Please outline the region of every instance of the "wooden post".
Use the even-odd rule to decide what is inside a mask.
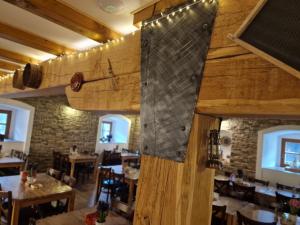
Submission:
[[[210,225],[211,221],[211,213],[213,194],[213,186],[214,170],[205,168],[207,153],[208,134],[209,130],[218,128],[219,124],[219,120],[212,117],[196,114],[193,121],[192,129],[189,140],[187,157],[184,163],[179,163],[174,161],[166,160],[151,156],[142,156],[141,170],[138,187],[136,206],[135,212],[134,225],[193,225],[197,224],[206,225]]]

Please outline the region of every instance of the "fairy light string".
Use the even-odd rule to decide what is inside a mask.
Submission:
[[[161,24],[161,20],[165,19],[169,21],[170,22],[172,21],[172,17],[174,17],[179,14],[191,9],[194,5],[199,4],[210,5],[214,4],[216,0],[191,0],[193,1],[181,7],[179,7],[175,10],[172,10],[168,13],[161,12],[160,15],[154,19],[148,21],[144,21],[142,24],[143,29],[144,28],[159,28]],[[98,50],[103,51],[101,50],[108,49],[112,45],[118,44],[123,42],[124,41],[126,36],[132,35],[136,35],[134,30],[133,32],[125,36],[121,36],[121,37],[116,39],[110,40],[104,43],[100,43],[100,45],[84,50],[80,50],[72,53],[68,53],[60,55],[55,58],[44,61],[41,63],[48,63],[50,64],[54,62],[59,62],[63,61],[64,58],[71,58],[75,57],[80,58],[84,56],[88,56],[91,52],[95,52]],[[13,77],[14,73],[9,73],[0,77],[0,82],[8,79]]]

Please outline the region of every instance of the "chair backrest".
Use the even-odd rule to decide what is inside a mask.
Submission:
[[[255,186],[247,186],[237,183],[233,182],[233,190],[236,192],[242,193],[242,198],[241,200],[245,201],[254,202],[255,192]]]
[[[61,179],[61,172],[58,170],[52,168],[48,168],[46,172],[47,175],[51,176],[56,179],[59,180]]]
[[[244,216],[238,211],[237,210],[238,224],[239,225],[275,225],[278,223],[275,221],[270,223],[266,223],[252,220]]]
[[[294,189],[294,187],[282,184],[278,183],[276,183],[276,188],[279,190],[286,190],[293,191]]]
[[[69,174],[70,170],[70,164],[69,155],[67,154],[61,154],[60,157],[60,164],[61,162],[60,170],[64,173]]]
[[[229,187],[230,182],[228,179],[227,181],[221,180],[216,180],[215,178],[214,183],[214,191],[220,194],[221,195],[227,195],[229,191],[229,189],[230,185]]]
[[[21,159],[23,159],[24,155],[24,153],[23,152],[18,150],[12,149],[11,152],[10,156],[13,157]]]
[[[122,164],[122,160],[121,153],[119,152],[114,152],[110,154],[110,158],[109,165],[120,165]]]
[[[212,224],[225,225],[227,224],[226,215],[226,208],[228,207],[224,206],[219,206],[213,205],[212,210]]]
[[[111,151],[105,150],[104,149],[102,161],[102,165],[109,165]]]
[[[55,169],[60,170],[61,168],[61,153],[57,151],[53,151],[53,163],[52,167]]]
[[[7,224],[9,225],[11,224],[12,210],[13,209],[12,204],[12,193],[11,191],[7,192],[3,191],[0,191],[0,213],[4,219],[5,219]],[[3,206],[3,205],[5,204],[5,210]],[[2,219],[1,217],[0,219]]]
[[[61,178],[61,181],[66,184],[70,186],[70,187],[74,187],[76,183],[76,179],[72,177],[67,175],[64,173]]]

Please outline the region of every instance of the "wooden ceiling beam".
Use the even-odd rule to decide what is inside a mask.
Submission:
[[[0,58],[3,58],[14,62],[23,64],[30,63],[35,63],[33,64],[39,63],[39,61],[30,57],[14,52],[13,52],[3,49],[0,48]]]
[[[11,63],[4,61],[0,61],[0,69],[8,70],[11,71],[15,71],[17,69],[21,68],[21,66]]]
[[[61,55],[61,54],[73,52],[74,50],[68,48],[36,35],[19,29],[8,25],[3,23],[0,23],[0,37],[14,42],[40,50],[46,52],[50,53],[54,55]]]
[[[157,2],[156,2],[151,5],[147,6],[147,7],[140,10],[134,12],[133,15],[134,15],[133,24],[138,27],[140,27],[141,22],[150,18],[154,16],[154,15],[158,15],[159,13],[163,12],[168,8],[170,8],[184,3],[188,1],[186,0],[161,0]]]
[[[98,42],[103,42],[120,37],[120,35],[104,25],[99,23],[92,19],[86,16],[66,5],[56,0],[49,0],[45,1],[37,0],[5,0],[5,1],[28,11],[34,14],[51,21],[59,25],[69,29],[82,35],[94,40]]]

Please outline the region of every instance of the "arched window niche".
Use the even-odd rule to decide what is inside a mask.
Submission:
[[[129,144],[129,140],[131,124],[131,120],[126,117],[122,115],[114,114],[109,114],[99,118],[98,131],[96,145],[96,152],[101,154],[104,150],[112,150],[118,146],[118,150],[122,151],[122,147],[123,148],[127,149]]]
[[[289,166],[295,166],[295,160],[296,162],[296,166],[300,166],[300,155],[286,156],[282,149],[285,143],[283,144],[284,140],[291,140],[300,141],[300,126],[294,125],[285,125],[281,126],[277,126],[262,130],[258,131],[258,147],[256,169],[256,178],[261,179],[267,180],[274,184],[277,183],[281,183],[289,185],[296,186],[300,185],[300,173],[288,171]],[[298,146],[296,146],[296,151],[300,151],[297,150]],[[281,164],[285,161],[285,165]]]

